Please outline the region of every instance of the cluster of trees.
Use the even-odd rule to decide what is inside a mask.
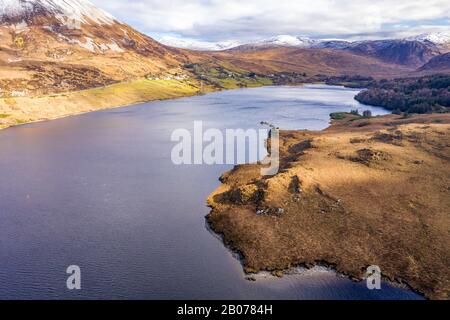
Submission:
[[[395,113],[417,113],[450,112],[450,75],[435,75],[419,78],[412,78],[372,81],[367,85],[369,89],[361,92],[354,98],[358,101],[364,104],[381,106],[393,111]]]
[[[324,78],[320,80],[323,81],[327,84],[330,85],[342,85],[349,88],[366,88],[370,86],[374,81],[374,78],[372,77],[356,75],[343,75],[341,76],[324,77]]]

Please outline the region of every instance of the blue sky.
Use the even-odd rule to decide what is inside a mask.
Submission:
[[[204,41],[220,41],[237,40],[242,42],[260,39],[282,34],[301,35],[317,38],[332,38],[354,40],[382,38],[396,38],[431,32],[444,31],[450,32],[450,0],[297,0],[99,0],[90,0],[95,4],[109,12],[120,20],[125,22],[157,39],[166,35]]]

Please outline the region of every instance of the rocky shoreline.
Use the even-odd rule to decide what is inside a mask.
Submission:
[[[275,177],[261,177],[259,164],[238,166],[221,176],[222,185],[209,196],[208,203],[213,209],[206,219],[213,230],[222,235],[225,244],[242,255],[244,270],[248,273],[269,272],[281,276],[285,270],[301,265],[308,267],[323,263],[355,280],[363,279],[368,265],[379,265],[386,280],[403,284],[431,299],[448,299],[450,290],[449,252],[450,238],[448,231],[450,224],[448,209],[450,202],[448,181],[450,177],[450,114],[421,115],[407,118],[395,115],[363,119],[349,114],[322,131],[281,131],[281,170]]]

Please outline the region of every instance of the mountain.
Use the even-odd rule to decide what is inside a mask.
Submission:
[[[415,41],[419,41],[425,43],[431,43],[438,47],[441,52],[443,53],[450,52],[450,31],[446,31],[448,32],[441,32],[422,34],[418,36],[407,38],[407,40]]]
[[[391,63],[396,64],[414,67],[419,67],[425,64],[432,58],[440,54],[439,50],[434,44],[421,42],[422,41],[396,40],[379,40],[377,41],[367,41],[352,43],[344,49],[360,55],[373,57],[387,63]]]
[[[433,58],[426,64],[419,69],[419,71],[431,72],[436,73],[450,73],[450,52],[448,53],[437,56]]]
[[[440,54],[438,47],[434,43],[415,40],[380,40],[370,41],[350,42],[337,40],[321,41],[312,40],[308,38],[284,36],[249,44],[242,45],[231,50],[249,51],[254,50],[262,50],[270,48],[283,47],[288,48],[292,47],[299,48],[306,48],[344,50],[349,51],[355,54],[374,58],[386,63],[402,65],[417,68],[428,62],[432,58]]]
[[[319,41],[315,46],[316,48],[320,48],[339,49],[346,49],[351,47],[352,45],[352,43],[347,41],[339,40],[329,40],[325,41]]]
[[[413,71],[416,69],[408,66],[384,62],[372,57],[358,54],[344,50],[338,50],[322,48],[273,47],[256,50],[230,50],[211,53],[213,57],[220,61],[225,61],[226,65],[230,65],[259,74],[271,75],[276,74],[287,77],[284,73],[299,73],[304,74],[308,77],[313,77],[345,75],[355,75],[379,77],[392,77],[401,76]]]
[[[191,50],[208,51],[237,50],[245,51],[248,50],[257,50],[270,48],[285,47],[308,48],[312,47],[318,44],[318,41],[302,36],[279,35],[271,38],[245,43],[243,44],[239,41],[231,41],[213,42],[201,41],[193,39],[186,39],[168,36],[161,37],[159,41],[164,44],[173,47],[187,49]]]
[[[120,22],[106,12],[97,8],[87,0],[0,0],[0,85],[3,90],[21,95],[33,95],[84,89],[145,76],[144,75],[166,73],[181,66],[187,60],[183,52],[164,46],[147,36]]]
[[[303,36],[281,35],[270,38],[245,43],[241,44],[237,41],[213,42],[209,42],[171,37],[165,37],[161,38],[161,42],[169,46],[194,50],[209,51],[220,51],[224,50],[245,51],[253,51],[284,47],[285,48],[309,48],[345,50],[351,51],[355,53],[376,57],[385,62],[390,62],[419,67],[433,57],[442,53],[450,52],[450,32],[438,32],[401,39],[358,41],[353,42],[341,40],[316,40]]]
[[[257,50],[270,48],[283,47],[309,48],[318,42],[314,40],[307,37],[300,36],[280,35],[271,38],[257,41],[238,46],[232,49],[235,50],[245,51],[248,50]]]
[[[432,58],[442,53],[450,51],[450,35],[446,33],[435,33],[404,39],[375,40],[351,42],[342,40],[316,40],[301,36],[280,35],[275,37],[248,43],[233,47],[228,50],[245,52],[246,51],[258,51],[276,48],[305,48],[320,49],[343,50],[349,51],[356,54],[374,58],[386,63],[397,64],[407,66],[413,68],[417,68],[425,64]],[[192,46],[186,45],[185,48],[196,49]],[[215,46],[213,49],[217,51],[220,47]]]
[[[204,51],[216,51],[227,50],[239,46],[241,42],[235,41],[212,42],[193,40],[195,39],[185,39],[174,37],[169,36],[165,36],[158,39],[161,43],[167,46],[178,48],[193,50]]]
[[[65,24],[71,19],[84,23],[111,24],[115,21],[113,17],[104,11],[97,8],[89,2],[81,0],[73,0],[69,1],[59,0],[42,0],[38,1],[26,0],[0,0],[0,19],[2,22],[19,23],[26,21],[36,21],[37,18],[42,20],[46,18],[49,20],[54,19],[59,20],[60,23]]]

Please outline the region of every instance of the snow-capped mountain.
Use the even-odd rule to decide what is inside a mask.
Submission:
[[[317,45],[318,41],[302,36],[281,35],[270,38],[256,41],[241,45],[235,48],[241,50],[252,50],[281,47],[307,48],[310,48]]]
[[[387,63],[391,63],[400,65],[411,66],[418,68],[428,62],[432,58],[439,55],[441,53],[434,44],[413,40],[397,40],[380,40],[368,41],[354,42],[348,48],[344,49],[360,55],[373,57]]]
[[[441,32],[426,34],[400,39],[373,40],[357,41],[333,40],[312,39],[308,37],[304,36],[280,35],[265,39],[243,43],[238,41],[211,42],[167,36],[160,39],[161,42],[169,46],[188,49],[206,51],[217,51],[233,49],[236,50],[254,50],[267,49],[281,47],[301,48],[334,49],[345,50],[359,47],[370,44],[373,47],[382,47],[389,46],[393,43],[405,43],[403,44],[418,42],[423,43],[424,45],[432,47],[433,45],[444,53],[450,51],[450,31],[448,32]]]
[[[189,63],[213,63],[222,59],[228,64],[236,63],[236,68],[259,73],[285,71],[305,72],[305,66],[312,66],[306,72],[314,74],[324,74],[333,70],[333,74],[348,73],[366,74],[379,71],[380,63],[393,65],[382,69],[384,74],[396,73],[399,66],[412,69],[421,66],[437,55],[444,53],[443,48],[447,40],[445,34],[423,36],[415,40],[390,40],[355,42],[314,40],[306,37],[283,35],[242,45],[235,41],[214,43],[165,37],[161,39],[165,46],[119,21],[87,0],[0,0],[0,63],[3,73],[15,76],[0,78],[0,95],[14,92],[19,95],[39,95],[55,92],[79,90],[149,76],[189,74],[190,70],[183,68]],[[220,53],[194,52],[172,47],[177,47],[208,51],[225,51]],[[264,58],[264,50],[272,48],[266,56],[268,60],[262,65],[259,61]],[[266,67],[273,61],[277,61],[273,67]],[[438,48],[431,41],[442,43]],[[297,66],[292,60],[298,61]]]
[[[4,81],[0,80],[0,88],[7,92],[22,91],[37,94],[84,89],[152,74],[164,74],[183,65],[186,58],[176,50],[164,46],[129,26],[117,20],[104,11],[96,7],[89,0],[0,0],[0,62],[5,70],[9,68],[17,76],[12,80]],[[27,83],[25,91],[23,83]]]
[[[235,41],[213,42],[201,41],[193,39],[185,39],[169,36],[165,36],[158,39],[158,41],[168,46],[193,50],[206,51],[218,51],[230,49],[239,46],[241,42]]]
[[[0,0],[0,22],[2,23],[16,21],[24,21],[26,22],[38,16],[52,17],[58,20],[63,24],[68,23],[72,20],[87,24],[92,22],[100,24],[112,24],[115,20],[110,14],[94,6],[93,4],[86,0],[4,0]]]
[[[33,45],[33,41],[32,35],[38,39],[42,35],[40,33],[52,33],[56,36],[58,41],[64,41],[70,44],[78,46],[92,52],[104,53],[108,51],[115,52],[123,52],[125,48],[121,44],[124,37],[111,31],[114,26],[121,26],[121,30],[125,27],[112,16],[106,12],[96,7],[87,0],[0,0],[0,28],[7,29],[16,34],[17,42],[23,43],[22,53],[28,47]],[[29,41],[21,37],[17,36],[19,33],[29,35]],[[98,32],[99,28],[104,28],[104,33],[109,35],[102,38],[102,33]]]

